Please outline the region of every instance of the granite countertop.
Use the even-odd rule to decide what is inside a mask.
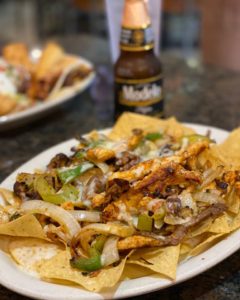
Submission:
[[[91,88],[68,103],[58,108],[46,116],[28,125],[11,130],[0,132],[0,182],[19,166],[40,152],[56,144],[73,137],[89,131],[94,128],[104,128],[112,125],[112,101],[110,56],[107,41],[87,36],[82,36],[77,39],[74,37],[66,39],[58,39],[69,51],[81,54],[95,64],[101,75]],[[196,59],[185,60],[175,53],[163,53],[161,59],[163,63],[165,79],[165,116],[175,115],[180,121],[197,123],[214,126],[229,130],[240,125],[240,74],[214,67],[204,66]],[[240,299],[240,250],[220,264],[192,279],[173,287],[144,296],[145,299],[169,299],[200,300],[211,299],[215,300]],[[24,300],[29,298],[19,295],[0,286],[0,300]],[[142,297],[135,297],[136,300]]]

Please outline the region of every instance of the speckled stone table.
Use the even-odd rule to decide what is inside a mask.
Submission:
[[[110,58],[107,41],[87,36],[77,38],[73,37],[64,40],[58,39],[69,51],[81,54],[92,61],[99,68],[103,78],[108,80],[98,80],[90,89],[43,118],[23,127],[8,131],[0,132],[0,182],[8,175],[19,166],[40,152],[60,142],[95,128],[103,128],[112,125],[111,112],[111,105],[112,99]],[[198,60],[185,60],[173,53],[163,53],[162,58],[165,76],[165,96],[166,100],[165,111],[166,116],[174,115],[181,121],[211,125],[230,130],[240,125],[240,74],[214,67],[203,66]],[[176,286],[144,296],[145,300],[150,299],[172,300],[177,299],[191,300],[195,299],[200,300],[210,299],[215,300],[235,300],[240,299],[240,250],[221,263],[200,275]],[[19,295],[0,286],[0,300],[25,300],[30,298]],[[143,298],[139,296],[131,299],[139,300]],[[107,69],[100,67],[107,64]],[[108,111],[104,113],[106,106]]]

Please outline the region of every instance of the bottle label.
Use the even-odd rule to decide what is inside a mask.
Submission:
[[[151,24],[148,24],[148,25],[141,28],[134,28],[122,27],[121,32],[120,43],[120,47],[122,50],[131,51],[139,51],[152,49],[154,46],[154,37],[152,28]]]
[[[120,113],[126,110],[131,111],[138,113],[149,114],[157,114],[161,115],[163,108],[163,103],[162,80],[162,76],[160,75],[151,78],[143,79],[132,79],[115,78],[115,86],[116,112]]]

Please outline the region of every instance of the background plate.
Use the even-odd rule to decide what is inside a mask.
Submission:
[[[52,110],[56,107],[70,100],[75,96],[83,92],[92,82],[95,77],[95,73],[93,70],[87,77],[78,83],[70,87],[66,87],[62,89],[54,99],[43,102],[35,105],[22,111],[11,114],[0,116],[0,131],[10,129],[17,126],[22,125],[41,117],[43,115]],[[78,60],[84,65],[93,69],[94,68],[91,62],[81,57],[78,57]]]
[[[208,250],[197,256],[181,263],[178,268],[177,272],[177,276],[175,281],[164,279],[160,279],[154,276],[149,276],[121,282],[115,287],[110,289],[105,290],[101,293],[95,293],[89,292],[78,287],[60,285],[44,282],[39,279],[22,272],[6,254],[0,251],[0,283],[6,287],[18,293],[34,298],[48,300],[58,300],[113,299],[129,297],[159,290],[186,280],[195,276],[205,271],[226,258],[240,248],[240,230],[238,230]],[[14,172],[6,179],[2,182],[1,186],[11,189],[16,177],[17,173],[22,172],[32,172],[36,168],[44,168],[52,157],[57,153],[62,152],[69,154],[72,146],[78,143],[73,139],[57,145],[43,152],[26,163]],[[194,129],[199,133],[205,134],[207,130],[211,129],[211,137],[215,139],[218,143],[226,139],[228,135],[227,131],[211,127],[194,124],[185,124]]]

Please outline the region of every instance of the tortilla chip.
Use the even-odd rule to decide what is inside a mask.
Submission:
[[[225,233],[225,234],[230,232],[229,219],[229,218],[226,213],[225,214],[215,219],[211,226],[210,227],[208,231],[209,232],[217,234]]]
[[[51,259],[42,262],[38,264],[37,269],[38,273],[43,279],[52,280],[64,280],[76,283],[91,291],[98,292],[102,289],[106,287],[111,287],[117,284],[122,274],[125,264],[127,257],[121,261],[119,265],[101,270],[98,274],[96,271],[96,276],[89,276],[83,275],[81,271],[71,267],[70,264],[71,255],[68,249],[65,251],[60,253]]]
[[[30,272],[36,270],[36,263],[45,259],[49,259],[53,257],[62,251],[64,251],[58,245],[42,240],[34,238],[16,238],[9,243],[9,251],[14,260],[26,271]]]
[[[138,278],[151,275],[155,273],[153,271],[149,269],[139,265],[137,266],[133,264],[128,264],[128,262],[125,266],[125,267],[120,280],[122,280],[120,281],[134,279]]]
[[[216,158],[222,162],[223,164],[232,168],[236,169],[240,168],[240,128],[238,128],[233,131],[232,131],[228,137],[222,144],[218,145],[214,145],[210,151],[211,156]]]
[[[229,211],[234,214],[238,214],[240,207],[240,199],[236,192],[235,188],[232,188],[232,189],[227,198],[226,199],[226,204],[228,208],[228,212]]]
[[[0,235],[0,250],[6,253],[9,253],[9,246],[11,242],[16,238],[11,236]]]
[[[180,246],[180,254],[179,261],[181,261],[189,257],[189,253],[200,244],[209,238],[212,234],[208,232],[203,232],[203,233],[196,235],[193,237],[187,237],[185,238],[183,243]]]
[[[25,215],[23,216],[18,218],[10,222],[2,224],[0,224],[0,234],[4,235],[20,237],[34,237],[43,239],[47,239],[47,238],[42,228],[42,227],[36,218],[32,215]]]
[[[133,255],[129,258],[128,263],[135,264],[142,266],[160,274],[171,279],[175,279],[178,262],[180,251],[180,245],[176,246],[172,246],[155,250],[151,249],[144,249],[136,251]]]
[[[200,235],[206,232],[211,228],[212,224],[212,220],[213,219],[209,218],[204,221],[205,222],[200,223],[200,225],[195,226],[192,230],[188,232],[187,237],[188,238],[192,238]]]
[[[174,117],[170,117],[172,118],[166,119],[166,132],[167,134],[172,136],[178,139],[185,135],[190,135],[195,133],[196,132],[192,129],[183,125],[183,124],[178,122]]]
[[[19,206],[21,203],[21,199],[15,195],[12,191],[9,190],[4,188],[0,188],[0,195],[6,203],[11,205],[16,206],[14,205]]]
[[[180,247],[179,262],[183,261],[186,257],[188,257],[189,252],[193,249],[188,245],[186,244],[181,244]]]
[[[191,129],[184,126],[176,121],[175,118],[170,118],[166,120],[159,119],[151,117],[133,113],[125,112],[119,118],[109,135],[110,139],[117,140],[122,138],[126,138],[132,135],[132,129],[138,128],[143,130],[146,132],[162,131],[174,136],[177,138],[183,135],[192,134],[194,131]]]
[[[233,217],[229,225],[230,229],[230,231],[233,231],[239,228],[240,228],[240,212],[235,216]]]
[[[219,234],[215,234],[211,235],[205,240],[201,243],[199,244],[189,252],[188,256],[191,257],[191,256],[195,256],[205,251],[211,247],[223,238],[225,234],[221,233]]]

